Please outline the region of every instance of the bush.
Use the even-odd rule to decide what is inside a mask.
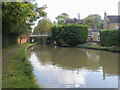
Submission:
[[[100,42],[101,46],[120,46],[120,40],[119,36],[120,38],[119,30],[101,30],[100,33]]]
[[[5,48],[11,45],[12,45],[16,44],[17,38],[18,36],[14,34],[8,35],[9,34],[4,35],[6,34],[2,34],[2,48]]]
[[[81,43],[83,43],[87,40],[88,36],[88,30],[86,25],[61,25],[59,26],[53,26],[52,29],[52,40],[55,41],[56,41],[57,45],[64,46],[68,45],[71,46],[77,45]]]

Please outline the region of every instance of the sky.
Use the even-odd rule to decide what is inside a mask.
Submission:
[[[36,0],[37,3],[39,7],[40,7],[46,4],[48,8],[45,11],[47,12],[47,16],[52,22],[56,20],[55,17],[56,17],[62,13],[64,12],[68,14],[70,18],[78,18],[78,12],[80,15],[80,19],[84,19],[86,17],[90,14],[99,14],[102,18],[103,20],[104,16],[104,11],[105,13],[106,11],[107,15],[118,15],[118,3],[120,0]],[[34,23],[36,24],[32,27],[34,28],[37,24],[39,20],[38,20]]]
[[[70,17],[71,18],[77,18],[78,16],[78,12],[80,15],[81,19],[82,19],[86,17],[90,14],[100,14],[98,15],[102,16],[102,20],[104,16],[104,12],[107,12],[107,15],[117,15],[118,13],[118,3],[120,0],[36,0],[36,1],[38,4],[38,6],[42,6],[46,4],[48,8],[45,10],[47,13],[47,17],[49,18],[53,21],[55,20],[55,16],[56,17],[62,13],[64,12],[68,14]]]

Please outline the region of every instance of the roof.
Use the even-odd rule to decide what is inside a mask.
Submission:
[[[75,18],[74,19],[70,19],[66,20],[65,24],[70,23],[77,23],[78,20]]]
[[[120,16],[106,16],[109,18],[111,24],[112,23],[120,23]]]
[[[95,32],[99,32],[101,30],[99,29],[89,29],[88,32],[90,33]]]

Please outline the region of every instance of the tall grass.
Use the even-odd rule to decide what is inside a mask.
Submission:
[[[10,59],[11,60],[8,60],[3,69],[2,78],[3,78],[2,83],[2,87],[5,88],[39,88],[39,87],[36,82],[36,81],[32,72],[32,67],[30,63],[27,59],[26,52],[26,48],[30,45],[28,44],[24,44],[22,45],[21,45],[19,49],[17,51]]]

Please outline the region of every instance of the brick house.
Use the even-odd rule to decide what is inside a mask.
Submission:
[[[78,23],[78,19],[74,18],[75,19],[69,19],[65,21],[65,24],[77,24]]]
[[[104,14],[103,27],[103,29],[118,29],[120,26],[120,16],[114,15],[107,15],[106,11]]]
[[[18,44],[29,43],[30,41],[30,34],[28,33],[26,34],[22,34],[18,37],[17,42]]]

